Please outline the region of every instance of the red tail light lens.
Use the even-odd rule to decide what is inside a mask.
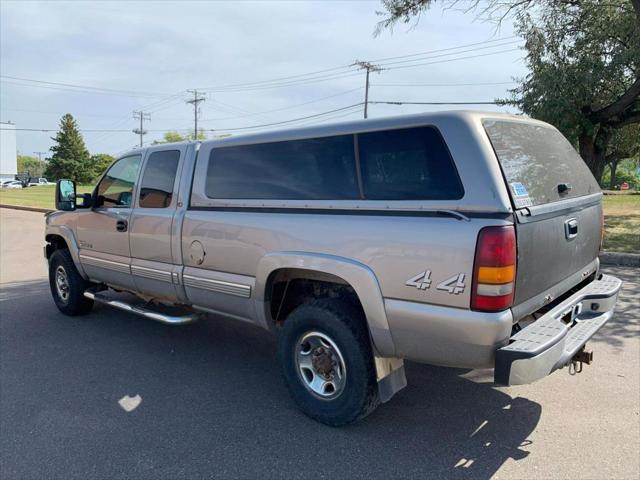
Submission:
[[[476,250],[471,301],[471,309],[481,311],[502,311],[512,306],[514,295],[516,272],[516,242],[514,226],[501,226],[499,227],[486,227],[479,232]]]

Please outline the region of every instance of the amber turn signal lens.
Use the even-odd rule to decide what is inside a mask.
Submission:
[[[485,284],[503,284],[511,282],[515,279],[515,268],[514,264],[509,266],[499,267],[479,267],[477,282]]]

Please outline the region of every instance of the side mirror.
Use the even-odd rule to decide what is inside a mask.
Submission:
[[[56,210],[72,211],[76,209],[76,185],[74,181],[64,179],[56,181],[55,202]]]

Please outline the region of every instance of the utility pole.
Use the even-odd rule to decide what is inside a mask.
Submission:
[[[144,128],[144,120],[150,121],[150,114],[142,111],[133,111],[133,118],[140,121],[140,127],[132,130],[132,131],[140,136],[140,147],[144,146],[143,145],[143,137],[147,132]]]
[[[42,155],[44,155],[48,153],[46,152],[34,151],[36,152],[32,152],[37,155],[38,155],[39,161],[42,161]]]
[[[381,67],[366,61],[358,61],[356,60],[353,66],[358,66],[362,69],[366,70],[365,93],[364,106],[364,118],[367,119],[368,117],[368,108],[369,78],[370,72],[378,72],[383,71]]]
[[[188,92],[193,94],[193,99],[185,101],[187,103],[192,104],[194,108],[194,141],[198,139],[198,122],[199,106],[198,108],[199,103],[206,100],[205,96],[198,93],[198,91],[194,89],[195,90],[187,90]]]

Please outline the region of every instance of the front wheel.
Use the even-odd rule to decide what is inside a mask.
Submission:
[[[70,316],[82,315],[87,313],[93,308],[93,301],[83,296],[85,290],[91,286],[91,283],[82,278],[77,270],[69,252],[67,249],[60,249],[53,252],[49,260],[49,279],[50,287],[53,299],[58,309],[63,313]]]
[[[285,321],[279,337],[279,358],[286,383],[292,397],[302,411],[311,418],[331,426],[345,425],[363,418],[374,410],[379,403],[373,355],[367,329],[361,313],[349,304],[331,299],[322,299],[296,308]]]

